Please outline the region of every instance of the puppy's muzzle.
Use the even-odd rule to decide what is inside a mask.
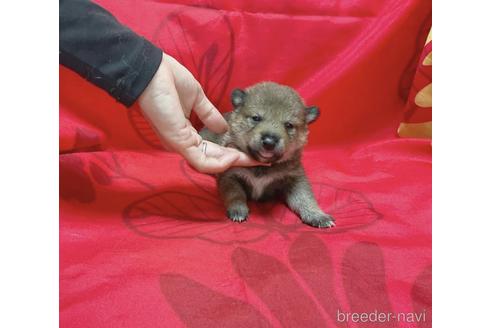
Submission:
[[[279,141],[279,137],[273,134],[263,134],[261,138],[261,141],[263,149],[267,151],[273,151],[277,145]]]

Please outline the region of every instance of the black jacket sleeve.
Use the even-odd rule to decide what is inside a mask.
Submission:
[[[59,16],[59,24],[60,40],[59,59],[61,64],[73,70],[92,83],[105,90],[118,101],[128,107],[133,104],[151,80],[161,62],[162,56],[162,51],[145,39],[119,23],[108,11],[89,1],[83,0],[60,0]]]

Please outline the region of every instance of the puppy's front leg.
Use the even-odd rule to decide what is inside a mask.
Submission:
[[[247,196],[245,191],[243,187],[236,177],[232,175],[226,173],[218,177],[218,183],[219,191],[224,202],[225,206],[227,210],[227,216],[233,221],[238,222],[242,222],[247,219],[249,212],[247,204]]]
[[[304,223],[314,227],[325,228],[335,226],[335,219],[331,216],[323,212],[319,207],[317,202],[314,197],[311,187],[305,176],[301,176],[294,179],[290,185],[286,193],[286,200],[287,204],[291,210],[298,214]]]

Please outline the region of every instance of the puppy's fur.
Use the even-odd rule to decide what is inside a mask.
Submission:
[[[204,128],[200,133],[203,139],[225,146],[234,147],[248,154],[260,162],[271,163],[271,166],[261,166],[246,168],[232,168],[217,176],[218,187],[226,207],[228,216],[232,221],[241,222],[247,219],[249,212],[247,204],[248,199],[263,201],[281,195],[291,210],[298,214],[303,222],[311,226],[323,228],[334,226],[334,219],[320,209],[313,195],[311,186],[305,175],[301,160],[302,150],[307,141],[308,125],[318,119],[319,113],[318,107],[306,107],[300,97],[292,88],[271,82],[262,82],[244,90],[236,89],[232,92],[233,111],[225,115],[230,127],[229,131],[220,136]]]

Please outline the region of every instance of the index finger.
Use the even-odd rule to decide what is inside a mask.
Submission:
[[[216,149],[214,152],[214,156],[207,156],[198,146],[193,146],[186,149],[182,154],[188,162],[192,166],[199,172],[213,174],[222,172],[228,169],[236,160],[240,156],[237,152],[220,149]]]
[[[251,166],[269,166],[272,164],[257,161],[245,153],[235,148],[222,146],[209,141],[202,141],[200,146],[203,150],[203,146],[205,143],[207,144],[204,153],[208,157],[219,157],[226,153],[231,153],[236,154],[237,158],[229,166],[242,166],[246,167]]]
[[[236,151],[239,153],[239,157],[233,162],[231,166],[245,167],[256,166],[269,166],[272,164],[260,162],[255,160],[251,157],[247,155],[247,154],[240,151]]]

